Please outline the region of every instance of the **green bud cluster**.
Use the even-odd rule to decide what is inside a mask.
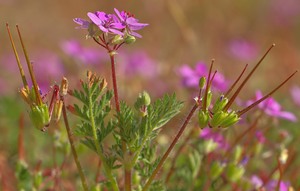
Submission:
[[[228,102],[228,98],[224,97],[224,95],[221,95],[216,101],[212,109],[210,110],[209,111],[209,106],[211,102],[212,96],[212,95],[211,91],[208,91],[207,95],[206,104],[202,103],[202,106],[206,105],[206,108],[202,107],[199,111],[198,115],[199,123],[200,128],[204,128],[208,126],[211,127],[221,127],[226,128],[233,125],[237,123],[240,119],[239,115],[234,111],[225,111],[224,109],[226,105]]]

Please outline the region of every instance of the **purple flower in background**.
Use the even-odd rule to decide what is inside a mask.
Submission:
[[[115,8],[114,10],[119,19],[121,24],[126,28],[128,34],[133,36],[141,38],[143,36],[133,31],[139,30],[150,24],[143,23],[139,23],[138,21],[139,20],[133,17],[135,16],[127,12],[123,11],[120,12],[119,10]]]
[[[116,16],[112,14],[107,14],[103,12],[98,11],[94,13],[89,12],[88,14],[87,14],[94,24],[98,26],[100,30],[106,33],[110,32],[111,33],[119,35],[123,35],[123,34],[120,30],[125,28],[125,26],[118,22],[118,20]]]
[[[282,111],[282,109],[279,103],[275,101],[276,100],[271,97],[267,99],[259,104],[258,103],[258,108],[259,108],[264,111],[267,115],[274,117],[278,117],[281,118],[294,122],[298,121],[297,120],[296,116],[293,113],[285,111]],[[246,102],[246,105],[249,105],[253,103],[263,97],[261,91],[257,91],[256,94],[255,99]]]
[[[195,67],[195,69],[193,69],[189,66],[188,65],[184,65],[179,68],[178,72],[182,79],[182,84],[187,87],[198,88],[199,80],[202,77],[207,75],[208,74],[208,70],[206,64],[202,62],[198,62]],[[212,83],[213,88],[215,88],[221,91],[225,91],[228,85],[227,86],[227,82],[222,74],[218,73],[216,73]]]
[[[152,78],[156,76],[158,72],[157,69],[155,61],[150,58],[146,52],[140,50],[132,53],[121,53],[120,56],[120,63],[118,69],[122,72],[127,76],[130,76],[139,75],[143,77]]]
[[[293,86],[290,91],[291,93],[292,98],[295,104],[299,106],[300,106],[300,87],[298,86]]]
[[[222,134],[221,134],[217,132],[212,131],[212,129],[210,128],[205,128],[201,130],[200,134],[200,138],[204,139],[205,140],[211,140],[218,144],[218,147],[223,149],[227,149],[228,148],[228,144]]]
[[[263,184],[263,182],[258,176],[254,175],[250,178],[252,179],[250,180],[255,189],[256,189],[260,188]]]
[[[61,43],[61,47],[64,52],[71,57],[85,64],[99,64],[103,61],[105,60],[107,55],[98,49],[97,48],[87,47],[82,46],[79,41],[75,40],[66,40],[68,41],[64,41]]]
[[[263,133],[263,132],[258,130],[258,131],[255,132],[255,137],[257,138],[258,142],[263,144],[264,142],[265,144],[266,139]]]
[[[272,20],[275,24],[282,25],[284,26],[292,24],[296,22],[298,22],[298,20],[300,13],[300,9],[299,0],[274,0],[270,2],[270,16]]]
[[[74,22],[80,25],[81,26],[75,28],[84,29],[88,29],[88,28],[90,24],[90,22],[86,20],[80,18],[77,18],[73,19]]]
[[[263,182],[261,178],[255,175],[251,177],[251,180],[250,180],[255,189],[256,189],[260,188],[263,184]],[[273,191],[273,190],[275,191],[277,187],[278,181],[279,180],[272,180],[268,182],[263,188],[268,191]],[[290,183],[285,181],[281,181],[279,186],[279,190],[282,191],[289,191]]]
[[[229,48],[230,54],[234,56],[235,58],[246,61],[249,61],[255,58],[256,58],[257,54],[257,47],[251,42],[246,40],[240,39],[238,40],[234,40],[229,43]]]
[[[47,92],[50,88],[49,87],[55,82],[59,82],[64,74],[64,67],[61,60],[60,59],[56,54],[50,51],[46,50],[41,50],[43,51],[38,51],[30,53],[31,62],[32,60],[33,67],[39,87],[43,93]],[[12,54],[7,54],[2,60],[4,64],[5,62],[4,69],[5,69],[13,74],[17,71],[18,73],[18,70],[16,60],[14,55]],[[26,63],[24,57],[21,57],[21,62],[25,71],[25,75],[27,76],[27,79],[30,79],[29,76]],[[18,84],[21,84],[21,78],[20,78],[18,79],[17,80]],[[31,83],[31,80],[28,80],[28,83]]]

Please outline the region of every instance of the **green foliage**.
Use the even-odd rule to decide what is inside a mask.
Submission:
[[[105,86],[105,80],[101,80],[95,76],[91,76],[87,82],[82,82],[82,90],[74,90],[71,95],[78,99],[81,102],[82,106],[74,104],[75,114],[81,118],[81,122],[77,127],[75,133],[77,136],[82,137],[81,142],[89,148],[97,152],[97,148],[96,144],[101,145],[105,137],[111,133],[115,126],[115,122],[112,120],[105,120],[111,109],[110,101],[113,95],[111,91],[104,92]],[[95,143],[95,138],[97,139]]]

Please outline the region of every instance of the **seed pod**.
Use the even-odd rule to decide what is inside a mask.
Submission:
[[[199,88],[202,89],[203,89],[206,83],[206,78],[205,77],[201,77],[199,80]]]
[[[223,109],[228,102],[228,98],[224,97],[224,95],[221,95],[217,100],[214,105],[212,111],[214,113],[218,112],[219,111],[223,110]]]
[[[29,114],[30,118],[34,125],[34,127],[42,131],[45,131],[45,126],[49,125],[50,121],[49,113],[48,108],[48,106],[46,104],[42,103],[42,105],[35,105],[31,107],[31,110]]]
[[[210,122],[210,125],[213,127],[219,127],[222,122],[223,122],[224,118],[226,118],[227,115],[228,114],[222,111],[218,111],[217,113],[213,114],[213,116]]]
[[[219,161],[214,161],[210,168],[210,176],[212,179],[213,180],[217,179],[220,176],[224,169],[225,165],[220,163]]]
[[[207,96],[206,104],[206,108],[203,108],[203,109],[207,110],[209,107],[211,103],[212,97],[212,92],[210,91],[208,91]],[[204,103],[203,102],[203,107],[204,107]]]
[[[225,128],[233,125],[239,121],[240,119],[238,115],[235,113],[237,112],[231,111],[223,120],[220,125],[221,127]]]
[[[232,182],[236,182],[241,179],[241,178],[245,172],[245,170],[243,166],[234,164],[232,163],[231,163],[227,165],[226,172],[226,177]]]
[[[206,111],[200,110],[198,114],[198,119],[199,127],[202,129],[206,127],[207,127],[209,120],[209,116],[208,111]]]

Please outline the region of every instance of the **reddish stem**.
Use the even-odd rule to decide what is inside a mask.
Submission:
[[[194,113],[198,107],[198,106],[199,105],[195,104],[188,115],[182,126],[174,139],[169,147],[166,152],[161,159],[159,163],[153,172],[150,177],[147,181],[142,191],[144,191],[148,190],[149,187],[156,176],[158,172],[162,167],[164,163],[168,157],[170,153],[173,149],[176,144],[183,133],[189,122]]]

